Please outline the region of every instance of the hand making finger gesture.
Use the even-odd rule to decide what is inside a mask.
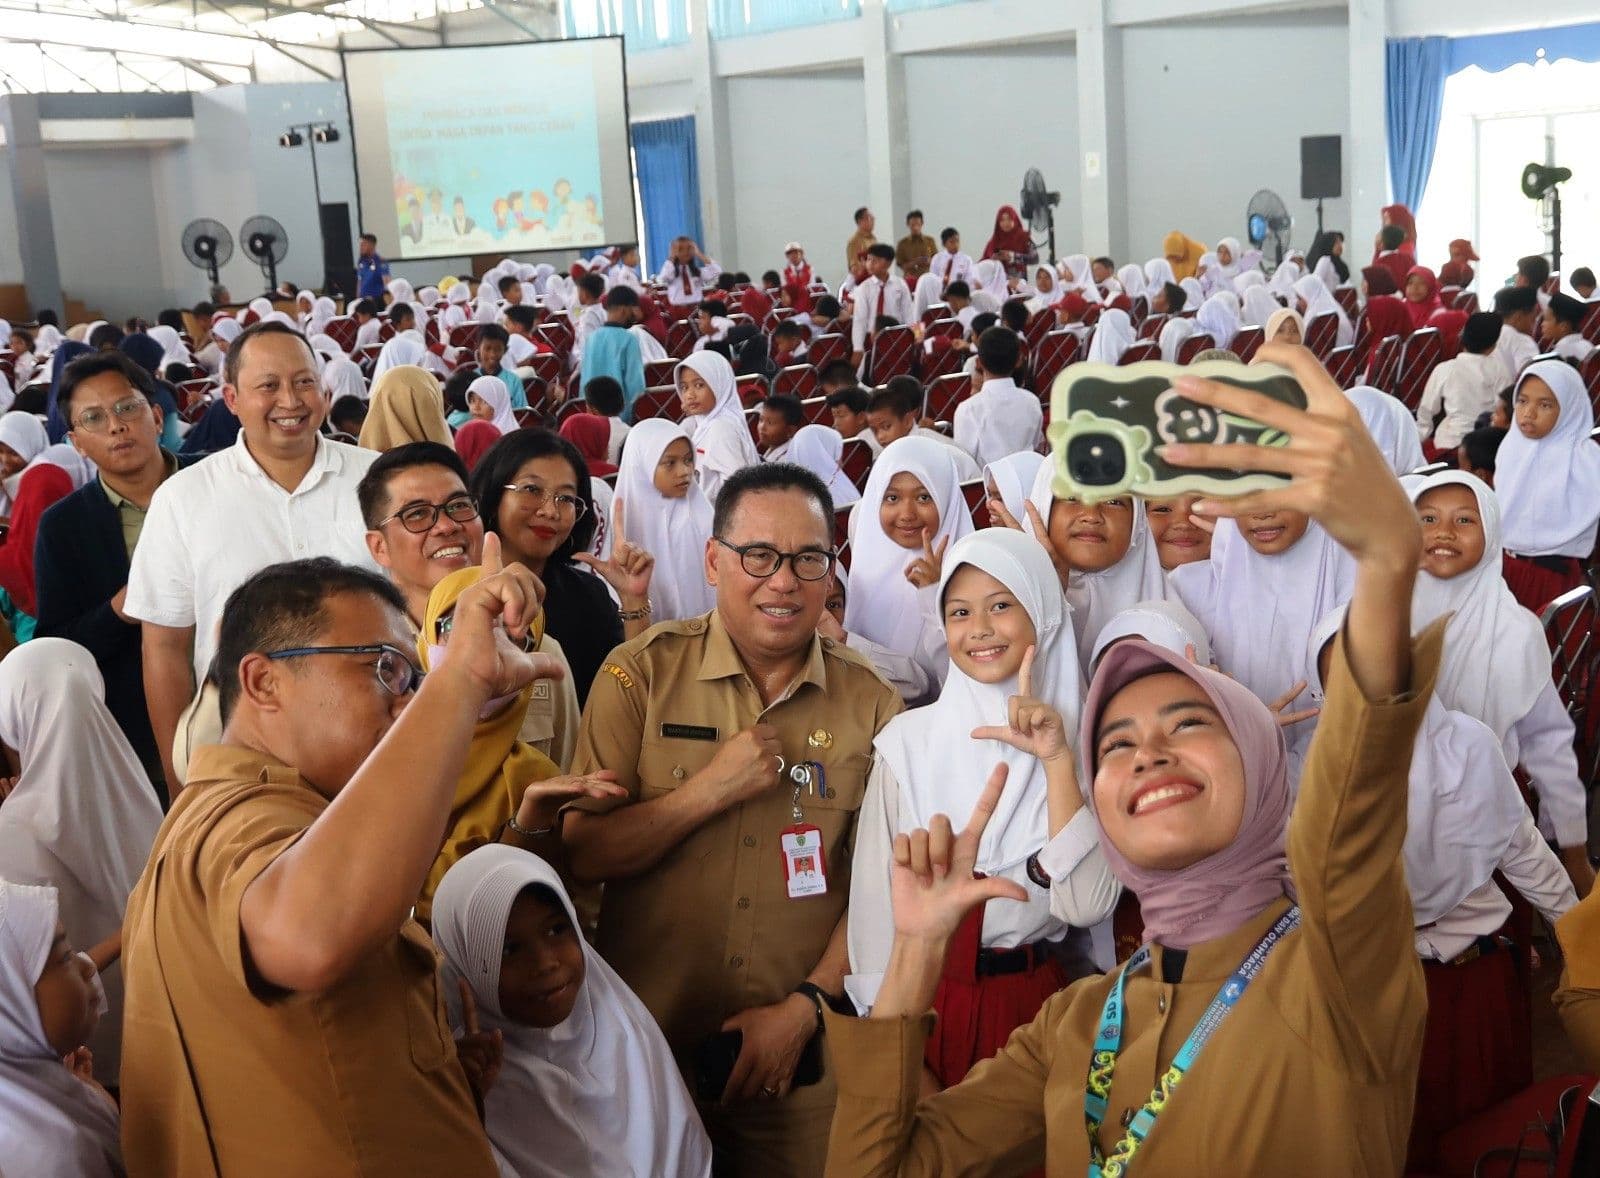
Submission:
[[[923,531],[923,544],[922,555],[911,562],[904,571],[908,581],[918,588],[923,588],[937,584],[941,575],[943,558],[950,541],[948,535],[935,546],[933,542],[934,530],[925,527]]]
[[[458,979],[463,1014],[464,1032],[456,1041],[458,1057],[474,1096],[481,1109],[484,1099],[498,1077],[504,1059],[502,1034],[498,1029],[484,1033],[480,1028],[474,993],[466,979]]]
[[[1305,680],[1299,680],[1281,696],[1267,705],[1274,715],[1277,725],[1281,728],[1286,728],[1299,722],[1319,715],[1320,708],[1314,706],[1308,709],[1288,711],[1289,705],[1305,691],[1308,685]]]
[[[652,554],[627,540],[624,525],[624,502],[619,498],[614,500],[612,510],[613,546],[610,558],[604,560],[588,552],[574,553],[574,560],[589,567],[616,591],[624,609],[636,609],[648,598],[655,560]]]
[[[1050,538],[1047,524],[1034,503],[1030,499],[1026,504],[1025,510],[1033,526],[1035,539],[1043,546],[1055,569],[1063,591],[1067,588],[1071,571],[1070,563],[1064,552],[1060,550]]]
[[[979,726],[970,733],[973,740],[997,740],[1045,762],[1072,756],[1063,718],[1057,709],[1033,695],[1031,678],[1037,648],[1031,645],[1026,652],[1019,670],[1017,693],[1009,697],[1007,725]]]
[[[563,662],[548,655],[523,651],[521,645],[540,609],[540,586],[531,572],[519,563],[504,564],[499,537],[491,531],[484,536],[481,579],[462,594],[454,609],[450,643],[451,658],[436,674],[464,674],[483,700],[515,693],[537,678],[558,679],[565,673]]]

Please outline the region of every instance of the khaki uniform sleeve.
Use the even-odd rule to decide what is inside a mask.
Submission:
[[[1288,833],[1288,859],[1303,916],[1301,931],[1318,989],[1307,1006],[1313,1041],[1331,1035],[1337,1058],[1375,1083],[1415,1056],[1425,1012],[1424,984],[1414,948],[1412,910],[1402,864],[1411,753],[1434,683],[1442,650],[1443,626],[1437,623],[1412,643],[1411,685],[1403,695],[1376,701],[1365,699],[1349,668],[1342,633],[1335,644],[1325,703],[1307,761]]]
[[[1581,988],[1572,984],[1570,969],[1563,969],[1558,987],[1553,996],[1553,1001],[1567,1033],[1577,1050],[1582,1068],[1587,1071],[1600,1071],[1600,989]]]
[[[961,1083],[919,1103],[924,1047],[935,1017],[931,1012],[916,1018],[852,1019],[825,1012],[826,1037],[838,1090],[825,1174],[830,1178],[919,1178],[950,1174],[1023,1173],[1043,1165],[1045,1140],[1044,1089],[1051,1065],[1052,1031],[1072,1003],[1070,988],[1047,1001],[1034,1021],[1016,1030],[997,1055],[978,1064]]]
[[[635,657],[620,647],[612,651],[592,683],[578,732],[571,772],[578,775],[606,769],[616,773],[618,782],[628,791],[630,801],[637,802],[640,796],[639,762],[650,686]],[[581,799],[568,807],[601,814],[624,804],[596,799]]]

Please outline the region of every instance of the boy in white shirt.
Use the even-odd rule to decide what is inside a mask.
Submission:
[[[708,298],[700,303],[697,314],[697,324],[700,334],[693,346],[694,351],[704,350],[710,343],[719,342],[725,339],[733,323],[729,317],[727,305],[719,299]]]
[[[377,318],[377,307],[371,299],[359,299],[351,306],[351,315],[357,325],[357,333],[354,346],[355,351],[379,344],[383,322]]]
[[[978,312],[977,308],[972,304],[969,284],[963,280],[958,280],[951,283],[945,290],[945,300],[950,309],[951,314],[960,322],[964,330],[970,331],[974,317]]]
[[[831,414],[833,427],[845,440],[860,440],[867,444],[875,459],[882,449],[872,428],[869,415],[870,395],[858,386],[848,385],[826,395],[826,405]]]
[[[1010,455],[1035,449],[1042,438],[1042,408],[1038,396],[1018,387],[1011,378],[1021,358],[1021,342],[1015,331],[1004,325],[991,326],[979,336],[973,379],[977,392],[957,406],[954,416],[954,441],[982,467]]]
[[[855,290],[852,323],[853,362],[859,367],[864,360],[867,348],[882,319],[890,319],[899,324],[914,323],[914,306],[911,293],[904,280],[890,275],[890,268],[894,261],[894,247],[879,242],[868,249],[868,276]]]
[[[898,376],[871,395],[868,408],[868,418],[880,447],[886,447],[900,438],[910,435],[934,439],[950,447],[955,458],[960,482],[968,482],[981,478],[981,471],[971,455],[951,438],[938,431],[920,424],[925,399],[923,389],[914,377]]]
[[[574,315],[574,341],[570,358],[570,366],[574,371],[580,367],[583,349],[588,337],[606,323],[606,310],[600,303],[606,289],[606,282],[603,275],[591,272],[582,275],[576,281],[577,298],[580,310]]]
[[[940,237],[942,249],[932,258],[928,271],[940,279],[942,291],[947,294],[950,283],[958,281],[971,284],[973,269],[973,262],[969,255],[961,251],[960,233],[954,228],[948,227],[942,230]]]
[[[1551,296],[1543,314],[1542,329],[1544,337],[1551,342],[1550,350],[1557,355],[1581,365],[1596,348],[1581,334],[1583,322],[1590,308],[1583,302],[1562,292]]]
[[[1492,409],[1499,391],[1504,385],[1504,369],[1494,352],[1502,325],[1500,316],[1491,312],[1481,312],[1470,316],[1461,333],[1461,350],[1455,358],[1438,365],[1429,376],[1416,413],[1420,439],[1426,443],[1432,434],[1432,453],[1455,450],[1473,429],[1480,415]]]
[[[1504,370],[1502,385],[1513,384],[1524,366],[1539,353],[1533,334],[1538,308],[1535,289],[1528,287],[1516,286],[1501,288],[1494,295],[1494,311],[1502,317],[1503,324],[1495,352]]]
[[[685,235],[674,240],[669,258],[657,277],[657,283],[665,288],[668,301],[675,308],[693,307],[701,302],[708,287],[713,287],[722,272],[721,267],[703,254],[693,240]]]
[[[620,419],[625,405],[625,395],[621,383],[609,376],[598,376],[583,384],[583,398],[592,414],[608,419],[610,430],[605,460],[612,465],[619,465],[624,442],[631,427]]]

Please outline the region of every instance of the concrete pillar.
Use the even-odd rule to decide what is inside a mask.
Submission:
[[[889,16],[883,0],[863,0],[861,7],[864,108],[868,170],[867,202],[877,215],[877,237],[892,243],[905,233],[904,218],[911,206],[910,152],[903,58],[889,51]]]
[[[1119,259],[1127,254],[1128,240],[1122,53],[1120,30],[1111,24],[1107,12],[1108,0],[1091,0],[1076,31],[1078,137],[1080,154],[1078,175],[1064,180],[1068,185],[1075,179],[1080,186],[1081,222],[1077,245],[1092,256],[1103,252]],[[1057,224],[1058,250],[1073,239],[1073,226]]]
[[[1380,208],[1389,202],[1385,75],[1389,0],[1349,0],[1348,40],[1350,91],[1349,135],[1344,143],[1350,214],[1349,232],[1352,246],[1358,254],[1378,225]]]
[[[708,256],[730,265],[736,260],[738,252],[733,192],[732,152],[727,80],[717,75],[709,26],[709,6],[706,0],[688,0],[691,31],[691,79],[696,127],[696,144],[704,236],[701,246]]]
[[[30,311],[49,308],[64,315],[64,304],[49,197],[39,113],[39,99],[36,95],[12,94],[0,99],[0,125],[4,130],[11,180],[11,198],[14,202],[21,268]]]

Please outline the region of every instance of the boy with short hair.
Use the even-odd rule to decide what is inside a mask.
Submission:
[[[981,478],[981,472],[971,456],[953,440],[936,430],[920,424],[925,399],[923,389],[914,377],[900,375],[871,395],[868,407],[869,422],[880,447],[885,447],[905,436],[927,437],[948,445],[957,464],[959,480],[963,483]]]
[[[497,285],[501,299],[508,307],[522,304],[522,285],[519,279],[514,275],[502,275],[499,279]]]
[[[501,324],[508,333],[507,357],[512,368],[521,368],[535,355],[549,353],[553,349],[534,333],[544,309],[536,304],[517,304],[505,308]]]
[[[1550,276],[1551,268],[1549,260],[1542,255],[1528,255],[1517,259],[1517,274],[1513,284],[1517,287],[1526,287],[1538,292],[1540,305],[1544,305],[1548,298],[1542,291]]]
[[[377,317],[378,306],[373,299],[362,298],[355,301],[350,308],[351,316],[358,327],[354,347],[357,351],[378,344],[383,322]]]
[[[618,286],[605,295],[605,322],[590,335],[580,371],[585,384],[599,377],[610,377],[621,385],[624,395],[623,418],[631,419],[633,405],[645,388],[642,356],[638,340],[630,329],[639,300],[637,292],[627,286]]]
[[[1497,290],[1494,297],[1494,311],[1501,316],[1503,323],[1495,352],[1504,370],[1503,386],[1514,384],[1523,367],[1534,359],[1539,350],[1533,336],[1538,309],[1537,293],[1534,288],[1518,285]]]
[[[1488,485],[1493,487],[1497,452],[1508,432],[1505,428],[1490,425],[1477,428],[1465,435],[1457,451],[1457,468],[1473,474]]]
[[[869,445],[875,459],[882,449],[871,426],[869,415],[870,395],[860,387],[852,385],[828,394],[825,402],[831,414],[833,428],[846,440],[860,440]]]
[[[895,257],[894,247],[878,242],[867,250],[868,277],[855,290],[852,324],[853,361],[858,367],[864,363],[868,346],[877,333],[879,322],[885,318],[892,319],[897,325],[914,322],[914,306],[910,291],[904,280],[890,275],[890,269]]]
[[[840,359],[826,364],[818,373],[819,392],[826,397],[837,391],[856,387],[857,382],[854,370],[848,361]]]
[[[757,440],[763,462],[772,463],[786,461],[790,444],[794,436],[805,424],[804,410],[801,401],[794,396],[779,394],[770,396],[762,401],[757,420]]]
[[[396,335],[409,331],[416,330],[416,317],[413,307],[409,304],[402,302],[398,302],[391,305],[389,312],[389,323],[393,328]]]
[[[1570,284],[1580,299],[1588,301],[1593,298],[1596,288],[1596,279],[1592,269],[1586,266],[1577,268],[1571,272],[1569,279]]]
[[[580,368],[585,347],[590,336],[607,322],[607,314],[600,302],[606,292],[606,282],[603,275],[590,271],[579,276],[575,283],[577,299],[580,309],[574,317],[574,341],[569,364],[574,371]]]
[[[1116,266],[1113,258],[1106,256],[1100,256],[1091,260],[1091,273],[1094,283],[1101,285],[1111,280],[1115,274]]]
[[[509,335],[504,328],[496,324],[486,324],[481,328],[476,351],[476,357],[479,376],[497,376],[507,388],[512,408],[516,409],[529,407],[524,387],[519,375],[504,365]]]
[[[1546,340],[1550,342],[1550,351],[1563,358],[1581,365],[1596,348],[1582,334],[1582,326],[1589,309],[1584,302],[1562,292],[1550,296],[1542,317],[1542,331]]]
[[[785,319],[775,327],[772,334],[773,346],[772,361],[781,368],[804,361],[808,344],[806,332],[799,324]]]
[[[970,330],[974,318],[978,312],[972,304],[970,288],[965,280],[957,280],[952,282],[945,288],[944,297],[952,315],[960,322],[965,330]]]
[[[954,441],[971,455],[981,467],[1013,454],[1035,449],[1042,439],[1042,409],[1038,396],[1018,387],[1012,378],[1021,357],[1021,340],[1008,325],[988,327],[979,337],[973,379],[976,391],[955,409]]]
[[[1491,409],[1504,382],[1504,371],[1495,353],[1502,326],[1501,317],[1493,312],[1480,312],[1469,317],[1461,332],[1459,353],[1455,358],[1437,365],[1429,377],[1416,412],[1416,419],[1425,455],[1430,461],[1460,445],[1463,438],[1473,430],[1480,414]]]
[[[961,251],[961,241],[959,231],[953,227],[946,227],[940,233],[941,249],[929,262],[929,272],[940,278],[942,291],[948,300],[949,288],[955,282],[969,284],[972,278],[973,262],[969,255]]]
[[[826,333],[835,321],[839,319],[843,312],[843,308],[838,298],[832,295],[823,295],[816,298],[808,315],[804,315],[802,324],[810,333],[813,339],[819,334]]]
[[[334,432],[345,434],[352,438],[358,438],[367,413],[367,401],[350,393],[334,400],[329,410],[329,422]]]
[[[619,465],[623,445],[631,426],[622,420],[622,414],[627,406],[622,385],[611,376],[598,376],[583,383],[583,398],[592,414],[608,419],[610,430],[605,460],[612,465]]]
[[[720,299],[705,299],[700,303],[695,322],[700,333],[693,346],[694,351],[705,350],[710,344],[724,341],[733,322],[728,317],[728,305]]]
[[[1181,314],[1187,302],[1187,292],[1176,283],[1164,283],[1153,294],[1150,301],[1150,313],[1174,316]]]

